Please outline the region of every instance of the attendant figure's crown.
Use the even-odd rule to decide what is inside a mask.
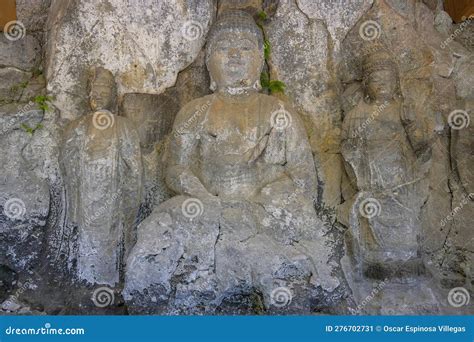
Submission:
[[[369,74],[374,71],[380,70],[384,70],[388,69],[397,70],[397,65],[391,53],[382,45],[374,45],[364,54],[362,62],[362,70],[365,75]]]

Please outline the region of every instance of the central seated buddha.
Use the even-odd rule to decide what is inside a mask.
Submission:
[[[206,60],[211,79],[212,94],[188,103],[176,116],[167,152],[166,184],[178,195],[158,206],[138,228],[138,240],[128,259],[124,295],[131,313],[184,313],[223,312],[230,306],[246,312],[260,300],[265,310],[282,309],[297,312],[309,312],[314,304],[312,296],[322,290],[331,291],[339,285],[333,274],[333,265],[329,264],[330,252],[326,239],[326,229],[314,211],[313,196],[316,191],[316,176],[314,163],[306,133],[298,115],[276,98],[259,93],[259,79],[264,63],[262,33],[250,15],[241,11],[228,11],[221,15],[209,33]]]

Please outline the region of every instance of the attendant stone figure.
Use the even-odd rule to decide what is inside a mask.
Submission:
[[[238,299],[239,310],[248,303],[242,298],[262,297],[265,307],[274,309],[283,300],[285,308],[302,311],[310,310],[312,297],[318,287],[331,292],[339,284],[333,273],[333,265],[329,263],[330,254],[324,225],[317,217],[313,205],[316,183],[315,167],[307,136],[300,119],[287,105],[275,98],[259,93],[259,80],[264,61],[262,33],[250,15],[241,11],[228,11],[221,14],[208,36],[207,53],[207,65],[211,78],[212,94],[188,103],[177,115],[170,138],[167,161],[166,183],[178,195],[161,204],[138,228],[138,240],[128,259],[124,297],[131,313],[186,313],[215,310]]]
[[[363,63],[365,98],[345,116],[343,123],[342,142],[342,152],[348,177],[358,193],[353,198],[348,200],[351,205],[348,236],[348,245],[360,276],[383,279],[390,277],[406,280],[421,270],[421,260],[419,256],[420,220],[419,215],[423,200],[417,192],[418,181],[416,177],[418,170],[417,152],[426,146],[420,129],[413,118],[403,105],[403,101],[399,95],[399,83],[397,66],[387,50],[378,49],[365,56]]]
[[[92,112],[72,122],[65,131],[61,158],[66,186],[68,223],[77,228],[77,242],[71,259],[78,278],[89,283],[107,284],[113,286],[118,284],[123,263],[135,239],[134,224],[141,198],[142,174],[140,143],[137,131],[129,120],[114,114],[116,94],[116,87],[113,75],[110,71],[99,67],[92,70],[90,82],[90,104]]]

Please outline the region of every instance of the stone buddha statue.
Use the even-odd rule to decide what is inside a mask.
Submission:
[[[132,124],[128,119],[112,114],[115,108],[116,86],[112,72],[99,67],[92,70],[89,82],[91,113],[72,122],[65,130],[61,158],[66,186],[68,223],[77,229],[77,246],[74,247],[75,253],[69,257],[76,261],[75,270],[79,279],[92,283],[114,285],[118,284],[123,261],[134,242],[134,223],[141,199],[142,169],[139,136]]]
[[[167,153],[166,183],[177,195],[159,206],[138,228],[138,240],[128,259],[124,297],[132,313],[186,313],[219,310],[237,296],[241,306],[246,306],[244,298],[261,297],[266,308],[275,308],[275,289],[285,288],[290,295],[288,307],[310,308],[311,292],[319,286],[331,292],[339,284],[332,274],[332,265],[328,263],[330,250],[326,243],[325,227],[315,214],[312,197],[315,193],[316,174],[311,151],[301,120],[286,104],[273,97],[259,93],[259,78],[264,63],[262,34],[251,16],[242,11],[230,10],[221,14],[209,33],[206,60],[211,79],[212,94],[188,103],[176,116]]]
[[[404,110],[403,102],[399,93],[399,83],[397,67],[392,57],[386,50],[378,49],[364,57],[363,66],[365,98],[344,117],[342,136],[342,152],[346,171],[352,184],[358,193],[344,204],[350,208],[348,240],[352,256],[358,266],[359,276],[363,274],[368,277],[383,279],[390,277],[407,280],[410,275],[419,271],[420,264],[418,242],[420,231],[419,217],[422,200],[417,191],[418,180],[416,176],[418,171],[417,150],[427,145],[421,140],[422,136],[411,115]]]

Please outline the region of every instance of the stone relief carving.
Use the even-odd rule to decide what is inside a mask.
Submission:
[[[472,294],[472,171],[472,47],[468,38],[472,20],[454,26],[439,0],[276,1],[242,0],[197,1],[151,0],[122,2],[78,0],[52,2],[51,9],[46,0],[32,6],[18,18],[28,25],[25,38],[13,41],[0,34],[0,74],[6,76],[0,91],[0,176],[0,312],[34,312],[24,303],[38,304],[46,313],[194,314],[331,313],[344,314],[455,314],[472,311],[472,305],[454,309],[447,301],[448,291],[457,286]],[[259,82],[261,67],[270,77],[287,85],[284,93],[263,96]],[[96,289],[106,289],[112,300],[106,308],[97,306]],[[263,36],[270,53],[263,58]],[[51,300],[51,286],[62,287]],[[88,88],[87,69],[93,66]]]
[[[72,122],[65,130],[61,157],[66,185],[68,219],[70,224],[77,226],[77,242],[74,265],[79,279],[92,283],[115,285],[120,281],[121,266],[135,240],[133,227],[141,200],[142,174],[142,165],[139,136],[131,121],[115,114],[116,89],[113,74],[107,70],[99,67],[93,69],[90,81],[90,106],[93,112]]]
[[[349,233],[356,263],[365,276],[383,279],[405,273],[411,263],[416,268],[423,265],[419,257],[420,221],[420,209],[423,199],[419,194],[419,170],[416,153],[417,149],[427,145],[422,141],[423,135],[400,96],[398,69],[393,57],[386,50],[379,48],[365,56],[363,63],[365,98],[346,114],[343,122],[341,151],[344,159],[346,171],[352,184],[358,193],[345,204],[350,206]]]
[[[299,117],[282,102],[257,92],[258,82],[263,62],[263,43],[261,33],[250,15],[240,11],[226,11],[221,15],[211,31],[207,49],[207,64],[215,93],[187,104],[176,117],[168,153],[166,177],[168,186],[178,195],[158,207],[138,228],[138,240],[127,262],[125,297],[131,310],[138,312],[164,312],[197,311],[202,304],[210,310],[232,296],[257,290],[263,293],[266,306],[271,307],[270,295],[273,289],[283,286],[302,293],[314,291],[317,285],[332,291],[339,283],[332,275],[328,251],[325,245],[325,226],[316,216],[312,199],[316,176],[308,141]],[[310,310],[309,303],[301,303],[300,310]],[[163,305],[150,305],[155,298]],[[206,292],[212,293],[211,298],[206,298]]]

